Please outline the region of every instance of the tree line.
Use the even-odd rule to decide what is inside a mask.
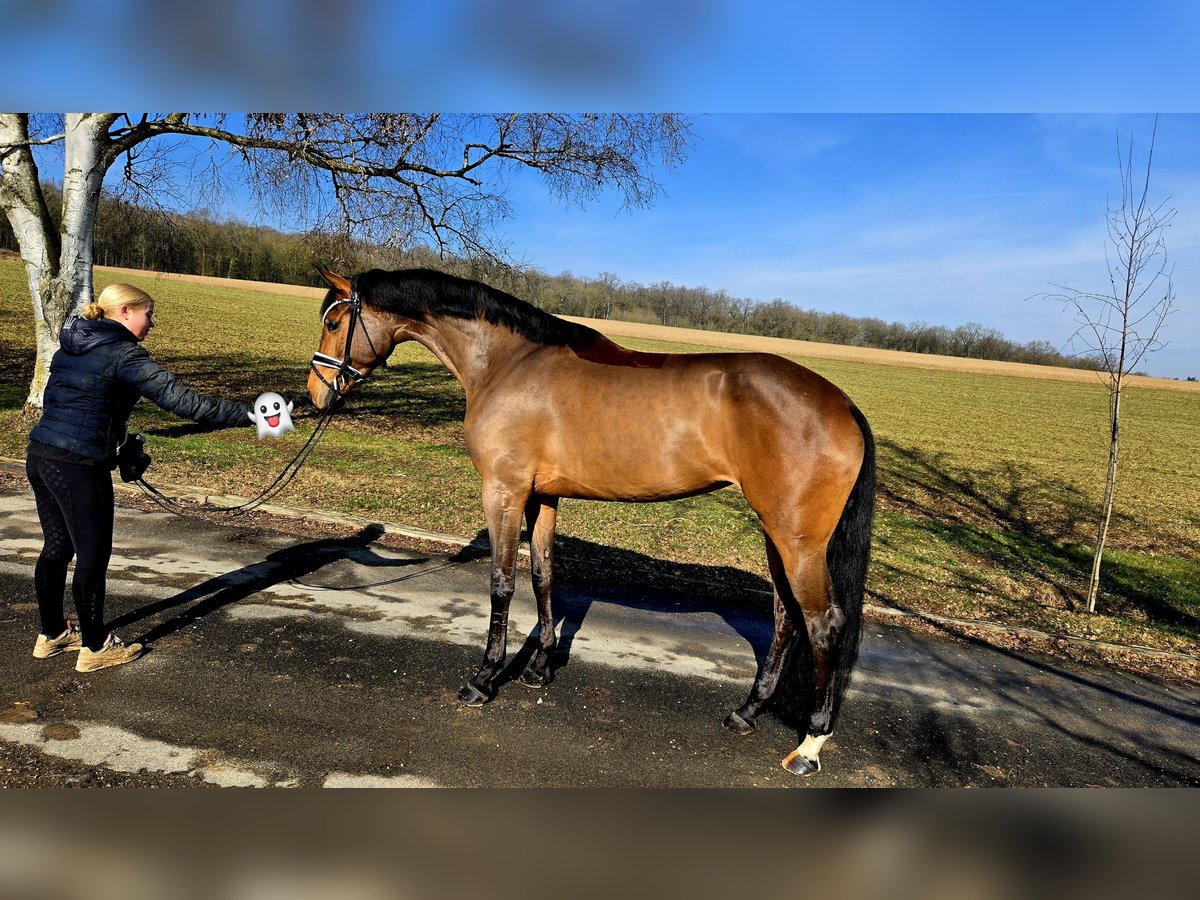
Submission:
[[[972,323],[951,327],[923,322],[904,323],[798,307],[779,298],[764,301],[732,296],[727,290],[677,285],[666,281],[645,285],[605,272],[592,279],[566,272],[553,276],[531,267],[503,265],[485,258],[446,257],[424,247],[404,250],[358,241],[324,231],[294,235],[229,219],[221,220],[205,209],[180,214],[144,207],[107,192],[101,196],[96,222],[95,259],[96,264],[187,274],[317,286],[321,283],[311,265],[316,260],[348,269],[427,267],[486,282],[555,314],[638,322],[901,351],[1091,369],[1101,368],[1096,358],[1065,354],[1047,341],[1013,342],[996,329]],[[16,238],[6,218],[0,216],[0,248],[17,251]],[[42,184],[52,211],[61,209],[61,189],[52,184]]]

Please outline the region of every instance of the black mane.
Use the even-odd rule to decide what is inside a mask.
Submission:
[[[591,346],[602,336],[588,327],[560,319],[520,299],[482,283],[427,269],[388,271],[374,269],[357,275],[356,288],[365,305],[417,320],[440,316],[485,320],[491,324],[504,326],[534,343],[584,349]],[[330,302],[328,296],[322,308],[322,314]]]

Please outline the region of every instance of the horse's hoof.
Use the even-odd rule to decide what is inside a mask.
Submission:
[[[478,707],[483,705],[492,699],[469,682],[458,693],[458,700],[464,705],[470,707]]]
[[[533,672],[527,668],[518,678],[519,683],[527,687],[534,688],[541,688],[551,684],[552,676],[548,673]]]
[[[791,774],[804,777],[812,776],[820,771],[820,765],[819,758],[810,759],[800,754],[797,750],[789,754],[781,763],[782,767]]]
[[[724,726],[732,732],[740,736],[748,735],[756,730],[756,725],[752,720],[748,720],[744,718],[736,711],[730,713],[724,721]]]

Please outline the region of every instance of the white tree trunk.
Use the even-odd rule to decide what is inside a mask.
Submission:
[[[66,119],[66,144],[63,197],[62,245],[59,276],[64,290],[55,294],[56,312],[62,316],[58,326],[73,312],[93,300],[94,227],[105,173],[112,161],[109,151],[108,129],[116,117],[110,114],[67,114]]]
[[[116,117],[110,114],[67,114],[65,121],[65,161],[61,241],[55,232],[38,182],[39,174],[29,146],[16,146],[3,156],[3,178],[0,182],[0,206],[8,216],[18,241],[26,268],[33,305],[37,355],[25,410],[40,410],[52,355],[57,350],[59,333],[69,315],[93,298],[92,272],[95,222],[104,176],[112,160],[107,130]],[[28,140],[28,117],[22,114],[0,114],[0,145],[20,145]]]
[[[28,119],[24,114],[0,113],[0,144],[11,148],[2,155],[2,177],[0,181],[0,205],[12,226],[25,266],[33,308],[37,350],[34,375],[26,408],[40,409],[51,356],[57,347],[58,328],[51,327],[53,304],[50,299],[57,274],[57,249],[53,225],[40,190],[36,165],[30,147],[21,145],[28,141]]]
[[[1110,386],[1110,451],[1100,523],[1099,524],[1087,599],[1087,612],[1095,613],[1099,586],[1103,554],[1115,501],[1120,445],[1120,407],[1122,379],[1119,375]]]

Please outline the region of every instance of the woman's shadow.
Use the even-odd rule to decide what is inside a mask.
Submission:
[[[112,622],[110,627],[116,628],[143,621],[171,609],[192,603],[185,611],[150,628],[135,640],[148,644],[172,634],[209,614],[278,584],[304,577],[337,560],[349,560],[361,566],[395,568],[421,565],[428,562],[427,558],[395,559],[381,556],[368,546],[385,532],[381,524],[370,524],[348,537],[304,542],[272,552],[261,561],[207,580],[176,595],[129,612]]]

